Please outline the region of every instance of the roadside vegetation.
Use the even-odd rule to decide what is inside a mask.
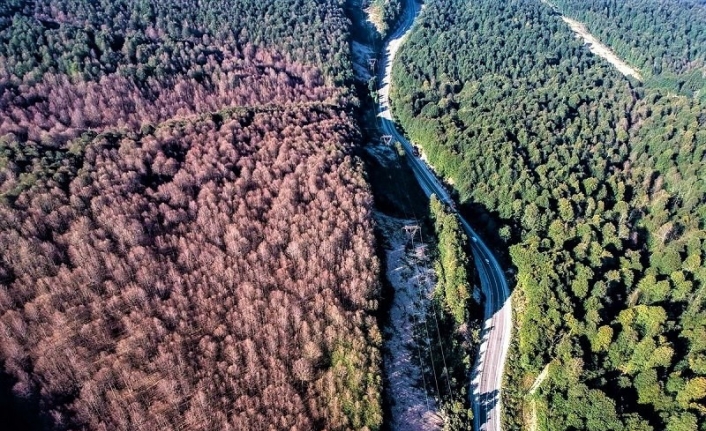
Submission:
[[[471,278],[468,268],[471,268],[472,257],[469,252],[470,246],[468,239],[455,214],[448,209],[433,195],[430,201],[430,212],[438,242],[439,257],[437,262],[436,271],[438,277],[437,286],[437,295],[442,301],[447,311],[452,315],[457,326],[463,325],[468,321],[470,301],[472,289],[470,285]]]
[[[433,194],[430,200],[430,218],[436,237],[436,283],[433,302],[430,306],[429,317],[437,326],[443,349],[441,360],[437,362],[436,367],[445,378],[448,390],[441,391],[442,409],[445,419],[445,430],[466,430],[472,427],[473,414],[469,404],[468,391],[470,387],[469,377],[475,360],[480,342],[480,328],[483,316],[483,312],[480,302],[480,296],[472,297],[473,288],[472,283],[479,283],[470,252],[470,243],[455,214],[436,198]]]
[[[390,33],[390,32],[396,28],[396,24],[404,12],[404,6],[405,0],[370,0],[368,4],[368,11],[370,19],[373,23],[381,39],[385,39]]]
[[[706,430],[706,365],[704,361],[706,325],[705,270],[706,168],[706,107],[695,99],[625,78],[587,50],[549,6],[541,2],[480,0],[471,4],[458,0],[438,0],[428,5],[415,32],[403,46],[393,69],[393,100],[395,114],[412,140],[422,145],[431,164],[456,188],[467,210],[474,214],[515,268],[517,330],[509,362],[503,402],[507,429],[524,429],[532,412],[543,430]],[[550,361],[549,375],[531,396],[528,389]],[[702,29],[706,24],[694,15]]]

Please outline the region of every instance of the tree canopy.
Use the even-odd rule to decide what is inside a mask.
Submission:
[[[19,428],[13,416],[26,413],[35,429],[162,430],[378,429],[382,422],[380,363],[381,336],[377,324],[378,270],[371,219],[372,197],[355,150],[362,140],[353,112],[348,22],[339,1],[165,1],[12,0],[0,2],[0,411],[5,425]]]
[[[704,257],[706,253],[706,164],[706,106],[693,97],[675,95],[671,89],[627,79],[584,47],[549,5],[541,2],[481,0],[469,3],[458,0],[439,0],[428,4],[417,27],[401,49],[393,70],[392,102],[394,112],[413,141],[421,145],[434,168],[454,186],[478,223],[489,220],[499,233],[490,232],[516,269],[517,341],[512,348],[505,403],[507,429],[523,429],[532,405],[547,430],[582,429],[706,429],[706,403],[696,394],[704,373],[706,318]],[[554,363],[548,379],[532,397],[528,386],[547,363]],[[706,28],[699,14],[692,14],[690,27]],[[680,48],[665,38],[665,44],[676,53]]]
[[[706,91],[706,29],[706,3],[700,0],[661,1],[657,0],[623,0],[619,1],[605,0],[584,1],[576,0],[551,0],[561,12],[582,21],[590,31],[611,47],[619,56],[640,69],[642,73],[648,77],[648,84],[676,90],[689,95],[704,95]]]

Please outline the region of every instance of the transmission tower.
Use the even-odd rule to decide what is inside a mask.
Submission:
[[[414,238],[416,235],[416,233],[420,231],[420,226],[416,224],[414,225],[407,225],[403,226],[403,230],[404,230],[408,237],[408,241],[414,242]]]

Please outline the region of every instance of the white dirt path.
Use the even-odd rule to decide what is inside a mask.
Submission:
[[[539,0],[552,8],[556,13],[560,15],[562,19],[578,37],[583,39],[584,43],[588,45],[591,52],[596,55],[604,59],[614,66],[621,73],[625,76],[632,76],[641,82],[643,79],[639,71],[621,59],[607,46],[589,32],[583,23],[568,17],[562,14],[557,7],[548,0]]]
[[[537,390],[548,376],[549,374],[549,368],[550,364],[547,364],[540,373],[534,381],[532,386],[529,391],[529,395],[534,395]],[[538,426],[538,421],[536,407],[536,399],[531,399],[531,411],[528,425],[529,431],[536,431]]]
[[[588,45],[591,52],[603,58],[613,65],[619,72],[626,76],[632,76],[641,82],[643,78],[639,72],[621,59],[607,46],[601,43],[596,37],[589,33],[585,26],[580,22],[562,15],[562,20],[567,23],[572,30]]]
[[[544,381],[547,377],[549,372],[549,365],[551,364],[547,364],[535,380],[535,381],[529,391],[529,395],[533,395],[539,387]]]

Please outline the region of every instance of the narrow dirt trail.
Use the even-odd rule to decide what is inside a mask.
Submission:
[[[578,37],[582,38],[585,44],[589,45],[589,50],[594,54],[604,59],[614,66],[617,70],[625,76],[631,76],[640,81],[644,80],[639,71],[621,59],[607,46],[589,32],[583,23],[563,15],[559,9],[548,0],[539,0],[553,9]]]
[[[593,53],[603,58],[613,65],[621,73],[626,76],[632,76],[636,79],[642,81],[642,77],[640,73],[621,59],[607,46],[600,42],[596,37],[589,33],[585,26],[580,22],[562,15],[562,20],[568,24],[571,29],[589,45],[589,50]]]
[[[546,378],[547,378],[549,370],[549,364],[547,364],[535,380],[535,381],[529,391],[529,395],[533,395]]]

